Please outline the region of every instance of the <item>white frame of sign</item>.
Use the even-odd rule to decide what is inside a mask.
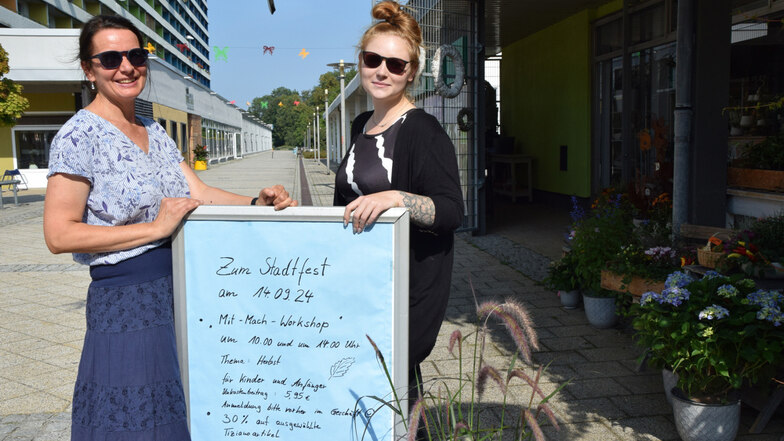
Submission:
[[[352,235],[351,225],[343,229],[343,207],[295,207],[277,211],[270,207],[240,206],[200,206],[189,215],[174,233],[172,242],[175,327],[179,362],[188,414],[188,423],[190,428],[194,417],[191,413],[191,380],[193,376],[189,369],[188,324],[188,292],[186,268],[186,242],[195,239],[189,237],[185,227],[188,222],[211,221],[225,221],[220,230],[214,233],[220,237],[238,221],[265,222],[337,223],[341,229],[340,234]],[[385,211],[376,222],[380,224],[392,224],[393,247],[391,267],[394,298],[384,299],[391,314],[392,329],[380,329],[376,327],[363,333],[378,335],[379,332],[389,332],[391,339],[392,360],[390,373],[402,409],[408,410],[407,394],[408,390],[408,314],[409,256],[409,212],[403,208],[395,208]],[[392,411],[391,432],[388,439],[402,439],[406,433],[402,418]],[[244,245],[258,246],[257,238],[248,237]],[[391,390],[377,392],[378,397],[391,397]],[[375,370],[386,380],[382,367],[377,365]],[[364,340],[364,350],[373,351],[368,342]],[[341,243],[336,241],[334,249],[340,249]],[[361,237],[366,231],[354,237]]]

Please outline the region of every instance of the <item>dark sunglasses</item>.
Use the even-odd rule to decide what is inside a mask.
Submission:
[[[147,63],[149,53],[146,49],[140,48],[136,48],[126,51],[108,51],[102,52],[90,57],[92,59],[97,58],[104,69],[117,69],[122,63],[123,55],[127,58],[131,65],[135,67],[141,67]]]
[[[363,64],[369,68],[377,68],[384,61],[386,62],[386,66],[388,71],[393,74],[398,75],[404,74],[407,64],[411,62],[392,57],[385,57],[373,52],[366,51],[362,51],[361,54]]]

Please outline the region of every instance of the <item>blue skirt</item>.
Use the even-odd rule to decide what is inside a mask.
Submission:
[[[171,249],[169,245],[151,250],[141,255],[113,265],[92,266],[90,271],[92,279],[88,292],[86,309],[87,329],[76,382],[72,410],[71,441],[186,441],[190,440],[186,418],[186,408],[177,357],[173,319],[173,299]]]

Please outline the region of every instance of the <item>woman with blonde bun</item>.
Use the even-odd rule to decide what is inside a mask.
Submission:
[[[334,205],[345,206],[344,224],[352,224],[353,233],[359,233],[375,222],[380,214],[392,207],[406,207],[411,215],[409,297],[409,380],[412,395],[418,393],[414,388],[421,377],[419,366],[432,350],[445,314],[450,288],[453,259],[454,231],[463,223],[464,207],[454,146],[436,118],[415,107],[407,92],[416,79],[420,70],[422,36],[419,24],[394,1],[382,1],[373,7],[372,16],[380,21],[374,24],[364,33],[359,46],[359,72],[362,86],[372,99],[373,110],[361,114],[353,121],[350,146],[339,167],[336,177]],[[411,404],[417,396],[409,396]]]

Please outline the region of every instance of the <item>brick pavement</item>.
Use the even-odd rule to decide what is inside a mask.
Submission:
[[[548,440],[645,440],[674,441],[678,439],[662,389],[660,373],[634,371],[639,350],[632,343],[630,333],[622,326],[602,331],[589,326],[581,309],[563,310],[555,295],[538,285],[551,252],[540,252],[512,240],[515,234],[491,234],[480,239],[461,233],[457,241],[452,293],[437,347],[422,368],[426,380],[457,376],[459,367],[446,349],[450,334],[457,328],[466,336],[473,330],[475,303],[490,299],[514,298],[526,306],[533,318],[542,348],[533,356],[536,362],[550,364],[540,383],[547,394],[566,381],[572,381],[551,400],[561,426],[560,432],[545,422],[543,428]],[[4,258],[0,264],[0,440],[17,441],[67,440],[70,426],[70,402],[84,330],[84,303],[89,277],[86,269],[73,263],[69,255],[51,255],[43,244],[41,195],[23,192],[20,207],[9,204],[0,213],[0,249]],[[297,198],[301,191],[298,162],[290,152],[267,152],[216,166],[199,174],[205,182],[252,196],[262,187],[282,182]],[[302,163],[314,205],[331,205],[333,177],[322,164],[307,159]],[[514,350],[513,341],[496,325],[487,346],[487,361],[499,368],[507,368]],[[758,412],[744,407],[739,441],[784,441],[784,423],[778,415],[761,435],[748,435],[748,427]],[[514,386],[512,407],[528,398],[528,387]],[[499,418],[499,406],[492,406],[482,419],[490,422]],[[484,400],[500,402],[501,396],[491,384]],[[557,234],[552,234],[551,242],[561,240]]]

